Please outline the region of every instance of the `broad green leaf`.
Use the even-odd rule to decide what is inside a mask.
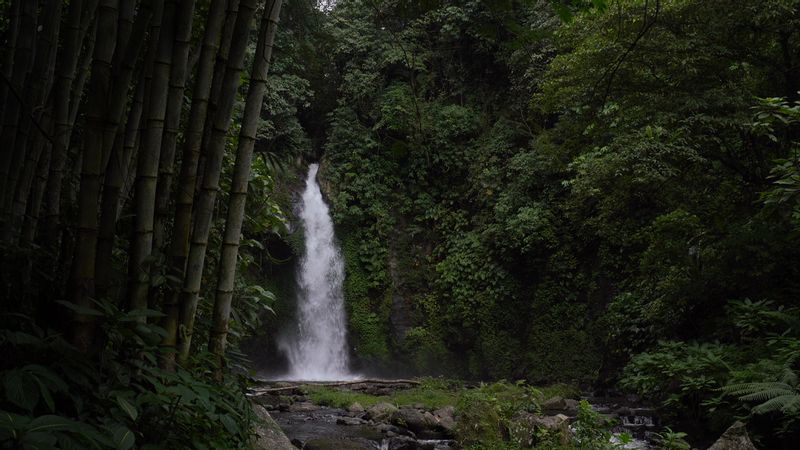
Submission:
[[[119,450],[127,450],[133,447],[135,440],[134,434],[131,430],[124,426],[119,425],[115,427],[112,437],[112,441],[114,446]]]
[[[77,431],[80,425],[74,421],[58,415],[44,415],[32,420],[27,428],[27,432],[43,432],[66,431]]]
[[[41,379],[37,377],[34,377],[39,387],[40,392],[42,397],[46,404],[50,412],[55,412],[55,404],[51,394],[50,393],[49,389],[45,383],[43,383]]]
[[[96,309],[84,306],[79,305],[69,302],[61,300],[57,300],[56,302],[62,305],[78,314],[90,316],[97,316],[99,317],[104,315],[103,312]]]
[[[223,425],[229,433],[234,434],[238,434],[239,428],[235,420],[231,416],[227,414],[220,415],[220,420]]]
[[[17,430],[26,427],[29,422],[30,422],[30,418],[25,416],[20,415],[5,411],[0,411],[0,429],[11,430]]]
[[[125,411],[131,418],[135,422],[138,417],[138,412],[135,406],[128,401],[128,400],[121,396],[116,397],[117,402],[121,409]]]
[[[48,431],[44,431],[42,432],[27,432],[23,437],[22,441],[24,449],[46,450],[51,449],[56,449],[57,438],[55,434]]]
[[[67,383],[56,373],[46,367],[35,364],[30,364],[22,368],[22,370],[34,374],[45,382],[49,389],[56,391],[67,391],[68,389]]]
[[[83,450],[86,446],[81,444],[68,434],[62,433],[57,433],[56,435],[58,442],[58,447],[62,450]]]
[[[5,394],[7,399],[12,403],[28,411],[33,411],[39,399],[39,389],[35,380],[20,370],[15,370],[6,374],[4,380]]]

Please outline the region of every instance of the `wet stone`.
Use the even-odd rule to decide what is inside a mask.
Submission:
[[[310,412],[319,409],[318,406],[308,402],[300,402],[291,404],[288,408],[288,411],[293,412]]]
[[[342,416],[344,417],[339,417],[336,419],[336,423],[340,425],[349,425],[347,426],[363,425],[367,423],[367,422],[359,418]]]
[[[303,447],[304,450],[374,450],[365,443],[363,443],[344,439],[328,438],[322,438],[318,439],[314,439],[307,441]]]

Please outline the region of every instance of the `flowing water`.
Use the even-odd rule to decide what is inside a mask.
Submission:
[[[284,379],[314,381],[346,380],[358,378],[350,372],[346,338],[346,318],[343,299],[342,285],[344,278],[344,264],[335,238],[332,220],[316,179],[319,164],[310,164],[299,212],[304,232],[305,248],[297,274],[298,289],[296,329],[279,344],[289,361],[289,372]]]

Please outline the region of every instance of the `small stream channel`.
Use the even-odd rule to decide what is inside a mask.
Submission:
[[[272,416],[296,446],[304,445],[307,450],[331,450],[335,449],[350,450],[414,450],[418,449],[433,450],[450,450],[455,448],[454,441],[446,439],[424,439],[402,434],[402,430],[383,424],[359,423],[358,418],[344,410],[324,407],[313,411],[272,411]]]
[[[274,419],[297,448],[312,450],[452,450],[460,448],[452,438],[452,431],[434,428],[419,429],[411,425],[401,427],[397,421],[375,420],[362,410],[347,410],[316,405],[311,403],[300,388],[290,390],[280,395],[255,395],[257,401],[267,408]],[[616,437],[625,432],[635,439],[625,445],[625,449],[657,449],[652,443],[656,432],[660,430],[659,418],[653,409],[644,407],[629,399],[622,397],[585,397],[596,411],[620,423],[612,429]],[[568,401],[563,409],[545,410],[544,415],[564,414],[573,419],[576,413],[573,401]],[[438,411],[425,411],[421,404],[413,407],[401,407],[400,412],[411,412],[436,415]],[[384,387],[376,388],[367,382],[353,385],[354,390],[388,389]],[[400,387],[394,385],[391,389],[406,389],[410,386]]]

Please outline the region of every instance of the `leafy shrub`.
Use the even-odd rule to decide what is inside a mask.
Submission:
[[[503,448],[506,440],[508,426],[510,421],[515,414],[522,411],[535,412],[540,409],[536,399],[539,393],[533,388],[526,386],[522,383],[512,384],[505,382],[498,382],[490,384],[482,384],[477,388],[464,390],[459,397],[456,409],[459,419],[457,423],[456,435],[460,444],[468,448],[472,445],[482,445],[489,448]]]
[[[249,402],[243,394],[245,380],[229,377],[219,384],[211,381],[212,357],[201,352],[192,363],[193,369],[178,368],[170,372],[159,367],[160,352],[157,346],[164,331],[157,326],[138,322],[141,317],[154,317],[159,314],[148,310],[136,310],[125,313],[108,304],[98,302],[98,309],[81,309],[97,318],[107,337],[96,358],[75,349],[59,335],[26,322],[15,329],[4,329],[0,335],[0,349],[9,358],[3,361],[0,383],[4,388],[0,397],[0,446],[18,448],[113,448],[126,450],[135,446],[142,449],[191,447],[198,448],[246,448],[249,444],[251,426],[254,419]]]
[[[620,384],[648,398],[659,400],[666,407],[674,411],[689,411],[696,419],[702,415],[701,404],[713,395],[714,390],[723,386],[731,371],[730,356],[734,350],[720,344],[690,344],[682,342],[661,342],[654,350],[636,355],[625,368]]]
[[[632,439],[626,434],[614,435],[610,430],[614,424],[599,413],[593,410],[590,404],[584,400],[580,401],[577,419],[568,427],[557,430],[553,430],[537,427],[530,429],[531,424],[518,420],[524,413],[538,413],[540,409],[537,399],[544,397],[542,392],[521,382],[514,384],[500,382],[491,384],[482,384],[478,388],[464,390],[459,398],[457,410],[459,419],[456,432],[459,443],[468,449],[483,449],[487,448],[512,450],[529,448],[544,449],[565,449],[602,450],[622,448]]]
[[[665,450],[691,450],[691,445],[686,442],[684,438],[686,438],[688,434],[681,432],[676,432],[667,426],[662,432],[656,434],[656,439],[660,447]]]

